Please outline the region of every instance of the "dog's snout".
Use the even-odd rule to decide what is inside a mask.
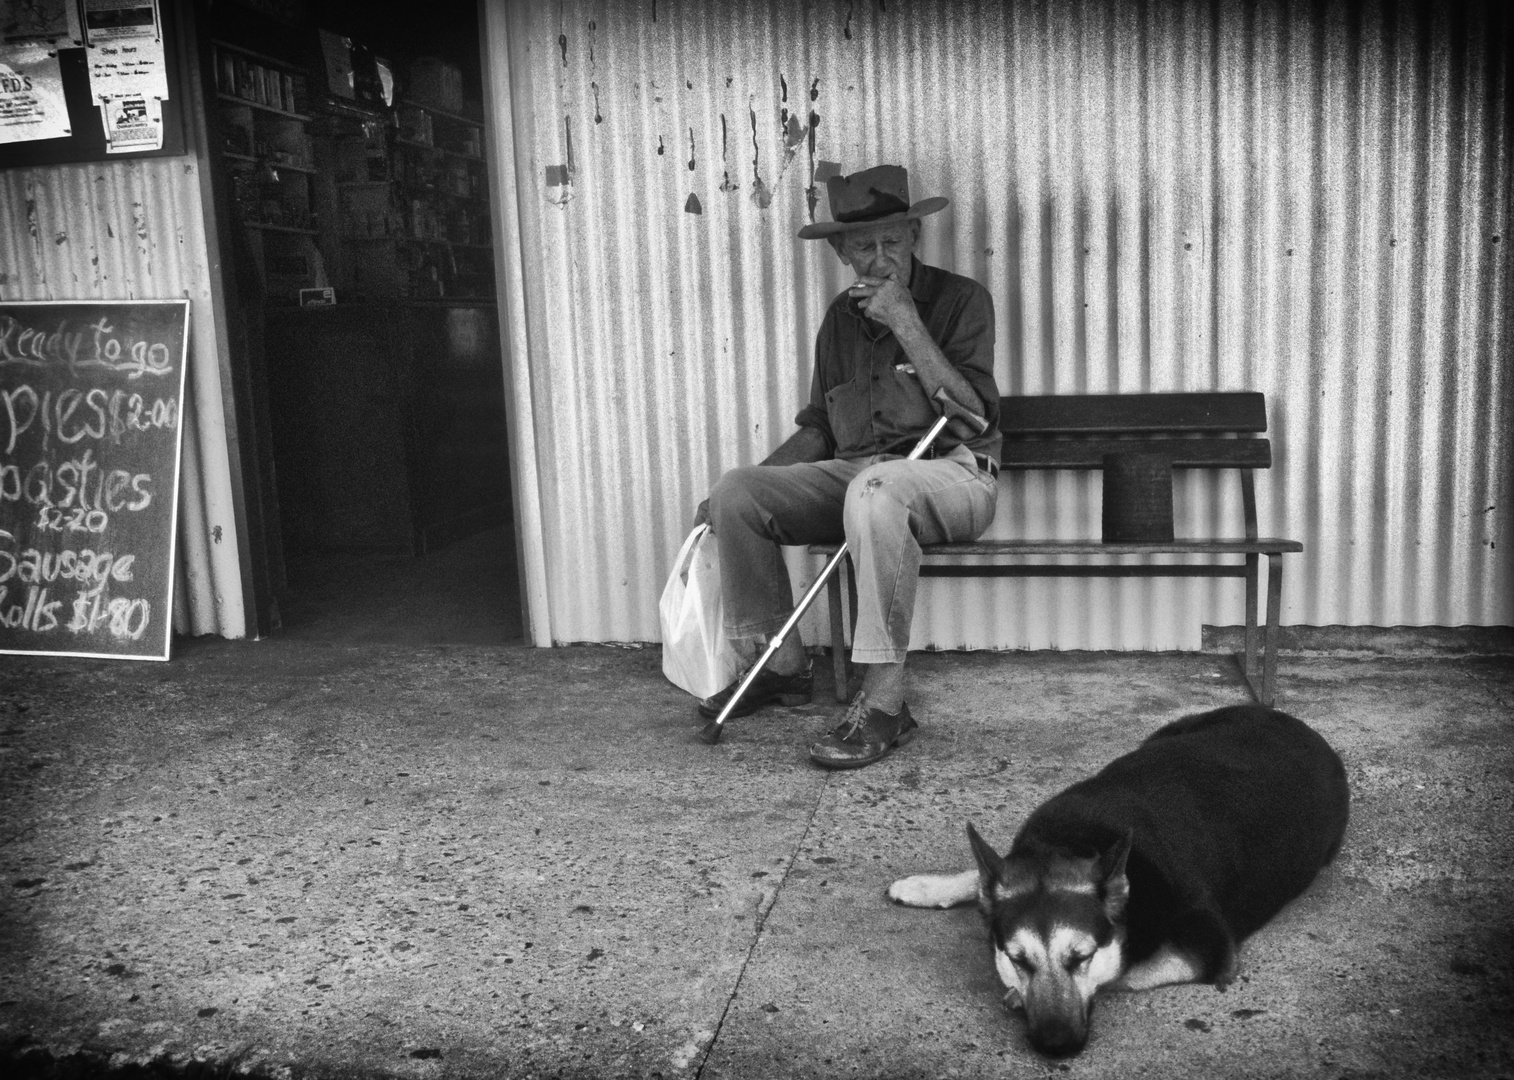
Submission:
[[[1081,1052],[1087,1042],[1087,1025],[1077,1025],[1059,1018],[1048,1020],[1031,1028],[1029,1034],[1032,1045],[1040,1052],[1048,1056],[1061,1057],[1071,1056]]]
[[[1028,1037],[1031,1044],[1039,1052],[1048,1056],[1061,1057],[1075,1055],[1083,1050],[1088,1038],[1092,1005],[1091,989],[1086,997],[1072,979],[1059,977],[1054,970],[1042,970],[1029,984],[1025,998]]]

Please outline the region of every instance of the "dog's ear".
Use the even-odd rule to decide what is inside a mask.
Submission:
[[[1005,861],[978,833],[969,821],[966,828],[979,870],[979,896],[980,904],[985,904],[993,898],[996,884],[1001,884],[1005,878]]]
[[[1101,880],[1100,890],[1107,916],[1114,922],[1122,921],[1129,895],[1129,885],[1126,873],[1126,867],[1133,840],[1133,830],[1127,829],[1126,833],[1101,855],[1098,862],[1098,870]]]

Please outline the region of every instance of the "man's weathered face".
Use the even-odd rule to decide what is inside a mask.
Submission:
[[[834,242],[834,246],[843,262],[854,270],[859,277],[892,278],[908,288],[910,280],[912,258],[919,234],[919,221],[910,220],[874,226],[842,234]]]

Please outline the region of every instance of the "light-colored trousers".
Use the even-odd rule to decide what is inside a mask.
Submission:
[[[736,640],[767,641],[793,612],[792,588],[779,547],[846,540],[855,571],[859,605],[850,658],[864,664],[903,662],[908,648],[922,544],[977,539],[994,520],[998,483],[961,445],[944,457],[913,460],[884,455],[865,460],[832,460],[783,466],[745,466],[726,472],[710,495],[710,520],[718,542],[727,635]]]

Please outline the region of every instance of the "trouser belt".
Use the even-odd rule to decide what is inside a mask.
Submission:
[[[999,462],[989,455],[973,452],[971,453],[979,469],[988,473],[997,479],[999,471]],[[927,459],[934,459],[951,453],[955,450],[947,450],[945,454],[940,453],[935,445],[930,445],[920,457]]]

